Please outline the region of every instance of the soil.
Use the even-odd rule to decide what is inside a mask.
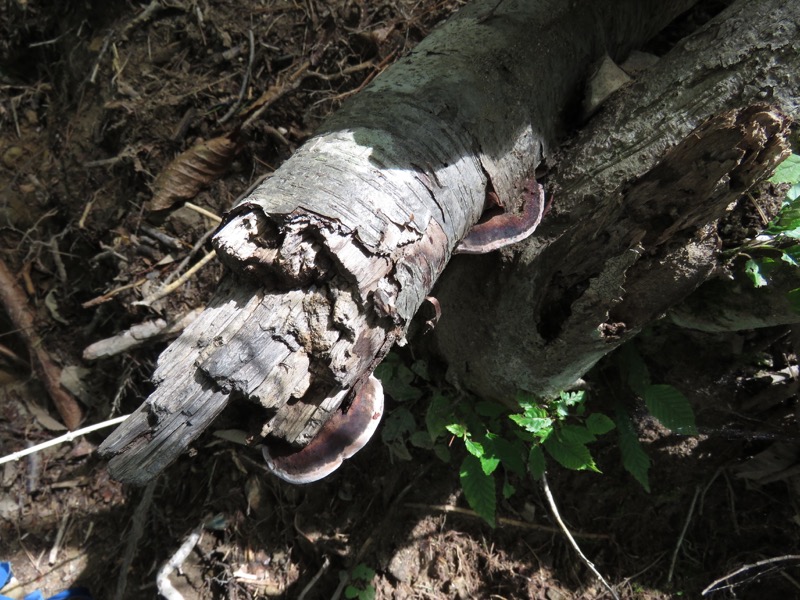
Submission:
[[[182,204],[191,187],[192,204],[221,215],[258,179],[270,173],[303,142],[326,115],[414,45],[461,3],[454,1],[371,3],[358,1],[173,0],[140,5],[121,1],[68,3],[51,0],[4,0],[0,9],[0,257],[22,289],[22,304],[33,308],[40,345],[70,379],[86,425],[132,411],[150,393],[149,378],[164,340],[91,362],[82,358],[85,347],[156,316],[172,319],[204,304],[223,270],[213,260],[173,293],[147,306],[135,304],[163,283],[187,256],[193,265],[209,250],[206,234],[215,227],[215,220]],[[4,465],[0,475],[0,559],[12,562],[18,584],[1,592],[16,597],[39,588],[47,597],[75,584],[88,587],[95,598],[153,598],[158,573],[193,531],[202,531],[199,542],[169,577],[183,598],[294,598],[369,597],[370,587],[376,598],[596,598],[609,596],[557,527],[540,484],[529,478],[511,478],[517,494],[498,504],[498,527],[492,528],[466,508],[454,464],[444,464],[430,452],[409,447],[411,460],[401,460],[377,439],[326,481],[293,487],[267,475],[257,453],[223,437],[243,415],[229,410],[190,451],[145,489],[129,488],[112,481],[94,450],[106,434],[104,430]],[[694,405],[702,435],[687,438],[670,433],[643,415],[639,435],[652,460],[649,494],[623,469],[613,435],[592,446],[602,474],[549,469],[549,483],[564,519],[583,551],[623,598],[696,597],[716,579],[760,561],[799,554],[797,384],[782,373],[796,366],[797,337],[782,328],[732,334],[688,333],[662,323],[640,338],[639,348],[656,380],[684,389]],[[39,377],[31,376],[30,332],[18,332],[0,312],[0,455],[63,434],[63,426]],[[800,598],[800,575],[796,558],[750,568],[719,585],[712,598]],[[223,157],[211,160],[211,174],[173,180],[170,194],[158,178],[179,153],[225,136],[233,141]],[[627,397],[611,357],[587,377],[598,410]],[[726,225],[737,236],[754,215],[743,201],[741,226]],[[424,417],[424,401],[410,407],[419,424]]]

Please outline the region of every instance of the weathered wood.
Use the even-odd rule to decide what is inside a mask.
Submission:
[[[711,274],[719,259],[714,220],[773,167],[786,150],[786,126],[800,115],[800,3],[788,0],[741,0],[680,44],[626,89],[621,90],[555,159],[552,179],[555,201],[549,215],[513,261],[504,262],[499,256],[452,260],[435,291],[444,312],[434,333],[438,350],[451,368],[450,376],[481,396],[502,400],[512,398],[520,390],[547,395],[579,378],[601,357],[626,341],[684,299]]]
[[[161,356],[155,378],[159,386],[143,407],[102,445],[101,452],[110,456],[113,476],[141,484],[177,457],[232,397],[244,397],[264,407],[267,423],[263,431],[303,446],[347,395],[363,381],[394,343],[403,340],[412,317],[446,265],[456,244],[480,217],[489,188],[512,204],[516,194],[571,124],[565,105],[574,104],[591,64],[602,54],[623,55],[653,34],[694,0],[647,4],[636,0],[600,0],[578,6],[556,0],[549,2],[506,1],[487,19],[495,0],[485,0],[466,7],[330,119],[319,133],[230,214],[214,239],[221,260],[251,283],[229,277],[204,314]]]

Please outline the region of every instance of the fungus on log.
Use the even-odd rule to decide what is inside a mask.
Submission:
[[[446,265],[457,244],[480,218],[488,195],[494,192],[514,209],[526,185],[533,185],[534,171],[573,123],[566,106],[575,105],[592,63],[606,53],[620,58],[654,34],[695,0],[681,0],[664,5],[633,0],[599,0],[579,6],[561,2],[504,2],[491,12],[496,0],[469,4],[326,122],[319,133],[228,215],[214,239],[218,254],[230,270],[204,313],[161,355],[154,377],[156,392],[99,448],[110,460],[113,477],[140,485],[155,476],[186,448],[233,398],[247,399],[261,407],[264,425],[259,434],[279,438],[298,448],[305,447],[330,417],[360,387],[393,344],[404,340],[410,321]]]

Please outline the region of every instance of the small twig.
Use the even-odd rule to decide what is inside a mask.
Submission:
[[[0,344],[0,356],[3,356],[18,366],[24,367],[28,367],[28,362],[26,361],[11,350],[11,349],[4,345]]]
[[[542,472],[542,486],[550,508],[553,515],[561,529],[580,558],[594,574],[609,592],[615,600],[620,600],[616,592],[612,587],[603,577],[590,560],[585,556],[567,527],[561,517],[554,499],[553,495],[547,482],[546,474]]]
[[[163,8],[159,0],[151,0],[147,7],[124,27],[120,35],[124,37],[134,28],[144,23],[154,16],[157,12]]]
[[[218,122],[219,124],[223,124],[231,118],[236,112],[243,101],[250,79],[255,52],[255,45],[253,32],[251,28],[248,32],[249,54],[248,62],[243,80],[237,100],[228,111]]]
[[[179,568],[183,563],[197,544],[202,536],[203,526],[202,524],[192,531],[177,551],[172,556],[161,568],[156,577],[156,583],[159,594],[168,600],[184,600],[183,596],[173,587],[169,579],[172,572]]]
[[[162,288],[155,293],[142,300],[133,303],[134,306],[150,306],[155,302],[165,297],[181,286],[193,276],[198,271],[216,256],[216,252],[213,250],[208,253],[185,273],[172,283]]]
[[[297,89],[303,80],[303,76],[309,68],[310,63],[306,60],[290,75],[285,79],[281,77],[276,85],[270,87],[245,112],[245,116],[249,113],[242,126],[242,130],[248,127],[262,115],[264,111],[268,108],[276,101],[288,93]]]
[[[197,253],[216,230],[216,228],[208,231],[199,238],[189,252],[173,271],[167,276],[162,285],[169,285],[174,279],[180,275],[190,262],[195,255]]]
[[[149,482],[145,488],[141,499],[136,507],[131,519],[131,527],[128,533],[126,546],[122,558],[114,596],[114,600],[121,600],[124,598],[127,585],[127,579],[130,567],[135,557],[137,548],[144,532],[144,528],[150,508],[152,504],[153,495],[158,477]]]
[[[330,558],[326,555],[324,559],[323,564],[311,580],[303,589],[297,598],[300,600],[304,600],[307,594],[312,590],[314,586],[322,576],[328,569],[330,565]]]
[[[392,60],[396,54],[396,50],[393,50],[376,66],[374,71],[368,75],[360,85],[354,89],[337,95],[331,98],[327,98],[320,101],[318,103],[326,100],[335,101],[342,100],[361,91],[365,87],[378,75],[385,69]]]
[[[561,530],[557,528],[504,517],[496,517],[497,525],[505,525],[553,534],[561,533]],[[449,513],[453,513],[476,518],[482,518],[475,511],[451,505],[432,505],[416,503],[407,503],[403,505],[409,508],[426,509]],[[576,532],[574,537],[579,537],[587,539],[609,539],[610,535]]]
[[[218,223],[222,222],[222,218],[210,211],[204,208],[194,204],[190,202],[185,202],[184,205],[187,208],[207,217],[212,220]]]
[[[714,589],[722,583],[740,574],[752,569],[781,562],[791,561],[793,560],[800,561],[800,555],[786,555],[767,559],[743,566],[736,570],[714,581],[701,592],[703,596],[707,595],[713,591],[720,591]],[[729,584],[719,590],[733,588],[736,584]]]
[[[99,340],[86,347],[83,352],[83,360],[92,361],[117,355],[138,347],[178,335],[199,316],[202,310],[202,306],[169,321],[162,319],[140,323],[113,336]]]
[[[726,470],[723,470],[723,475],[725,480],[728,493],[728,497],[730,505],[731,515],[733,526],[734,531],[737,536],[741,535],[740,534],[740,530],[736,513],[735,498],[735,493],[732,486]]]
[[[97,74],[99,70],[101,61],[105,54],[113,37],[113,32],[106,35],[103,45],[96,59],[89,78],[89,83],[93,84],[95,83]]]
[[[51,566],[55,564],[57,560],[59,551],[64,540],[64,536],[70,516],[69,511],[67,511],[62,518],[54,543],[48,555],[48,564]]]
[[[186,246],[178,240],[154,227],[149,226],[145,224],[141,224],[139,228],[141,232],[154,239],[160,242],[167,247],[176,250],[183,250]]]
[[[147,280],[143,278],[133,282],[116,288],[102,295],[83,303],[81,308],[88,308],[110,301],[115,296],[123,291],[143,285]]]
[[[62,260],[60,250],[58,244],[58,236],[53,236],[48,244],[54,263],[56,267],[56,271],[59,281],[63,283],[66,283],[68,279],[66,269]]]
[[[765,213],[752,194],[749,191],[746,195],[758,213],[762,222],[762,226],[765,227],[769,224],[770,220]]]
[[[76,400],[60,385],[61,370],[46,351],[42,340],[36,332],[33,313],[28,306],[25,294],[4,262],[0,258],[0,300],[14,326],[23,338],[28,350],[33,370],[44,385],[58,412],[67,428],[73,430],[79,426],[82,416],[82,411]]]
[[[692,517],[697,500],[700,494],[700,489],[698,485],[695,491],[685,523],[673,553],[669,571],[668,573],[667,582],[670,583],[673,576],[678,554],[681,547],[690,522]]]
[[[70,432],[53,439],[4,456],[0,458],[0,464],[18,460],[26,456],[40,451],[49,447],[64,443],[73,441],[77,437],[90,433],[97,430],[115,425],[125,420],[129,415],[125,415]]]

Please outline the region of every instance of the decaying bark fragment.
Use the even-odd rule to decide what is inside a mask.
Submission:
[[[637,0],[599,0],[581,8],[561,2],[508,2],[484,20],[496,0],[473,2],[379,78],[325,124],[324,128],[228,216],[214,240],[220,257],[237,275],[228,275],[203,315],[161,356],[154,378],[158,389],[99,449],[111,458],[111,473],[118,479],[142,484],[163,469],[205,428],[231,398],[248,398],[263,407],[263,430],[298,446],[307,443],[332,413],[368,376],[394,342],[402,340],[412,317],[448,261],[455,245],[480,217],[487,191],[491,188],[515,210],[514,199],[566,127],[564,107],[582,86],[586,67],[602,53],[623,54],[654,33],[695,0],[681,0],[665,6],[645,6]]]

